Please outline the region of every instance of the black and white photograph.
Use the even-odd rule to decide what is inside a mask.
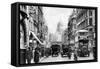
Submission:
[[[81,61],[92,60],[96,59],[96,28],[95,13],[95,9],[82,8],[78,8],[52,7],[41,6],[27,5],[20,5],[19,13],[20,21],[19,20],[20,28],[20,52],[19,56],[20,64],[26,64],[41,63],[58,62],[62,62]]]

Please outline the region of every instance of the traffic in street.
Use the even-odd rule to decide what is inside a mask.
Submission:
[[[26,6],[20,5],[20,64],[26,64],[37,63],[52,62],[69,61],[75,61],[88,60],[92,60],[96,59],[96,43],[95,38],[96,40],[95,22],[95,10],[86,9],[76,8],[57,8],[37,6]]]

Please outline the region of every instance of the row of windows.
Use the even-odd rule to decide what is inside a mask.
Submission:
[[[81,24],[78,25],[78,29],[82,29],[86,27],[88,23],[87,20],[88,19],[84,20]]]
[[[81,21],[85,18],[86,18],[87,14],[88,13],[83,13],[85,14],[80,14],[77,18],[77,23]]]
[[[88,26],[89,25],[92,26],[93,24],[93,18],[90,18],[85,20],[80,24],[78,25],[78,29],[82,29]],[[89,24],[88,25],[88,20],[89,20]]]

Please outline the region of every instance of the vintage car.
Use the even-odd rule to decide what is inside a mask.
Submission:
[[[51,46],[51,49],[52,53],[51,51],[52,57],[57,56],[59,55],[60,51],[60,45],[55,44]]]
[[[62,45],[61,56],[63,57],[67,56],[67,57],[71,58],[71,50],[70,46],[66,45]]]
[[[45,48],[45,56],[48,57],[51,55],[51,48]]]

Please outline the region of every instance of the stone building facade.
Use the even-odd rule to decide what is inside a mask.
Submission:
[[[77,46],[78,38],[77,31],[82,30],[87,30],[88,32],[88,37],[87,38],[89,39],[89,43],[90,47],[95,46],[95,10],[91,9],[74,9],[72,14],[69,18],[68,27],[68,38],[69,44],[71,44],[75,45],[76,44]]]
[[[69,18],[68,27],[68,43],[72,48],[72,50],[75,45],[75,33],[77,29],[76,26],[76,9],[73,9],[73,11]]]
[[[95,29],[95,10],[91,9],[93,10],[89,9],[77,9],[77,14],[76,21],[77,25],[76,23],[77,28],[77,32],[79,30],[83,30],[83,29],[88,31],[88,37],[87,38],[89,39],[89,43],[90,47],[95,46],[95,42],[94,44],[95,40],[94,41],[95,37],[94,39]]]
[[[20,8],[20,12],[22,12],[26,15],[26,19],[27,18],[25,22],[24,22],[26,30],[25,29],[25,33],[24,33],[26,38],[24,38],[26,41],[26,43],[29,47],[29,42],[32,42],[32,40],[37,39],[33,36],[35,35],[39,41],[40,40],[42,43],[45,39],[45,31],[46,31],[48,30],[43,28],[48,28],[45,24],[44,18],[43,15],[43,11],[42,7],[38,6],[27,6],[21,5]],[[21,16],[20,17],[21,19]]]
[[[66,28],[62,34],[62,43],[68,45],[69,41],[68,43],[68,28]]]

